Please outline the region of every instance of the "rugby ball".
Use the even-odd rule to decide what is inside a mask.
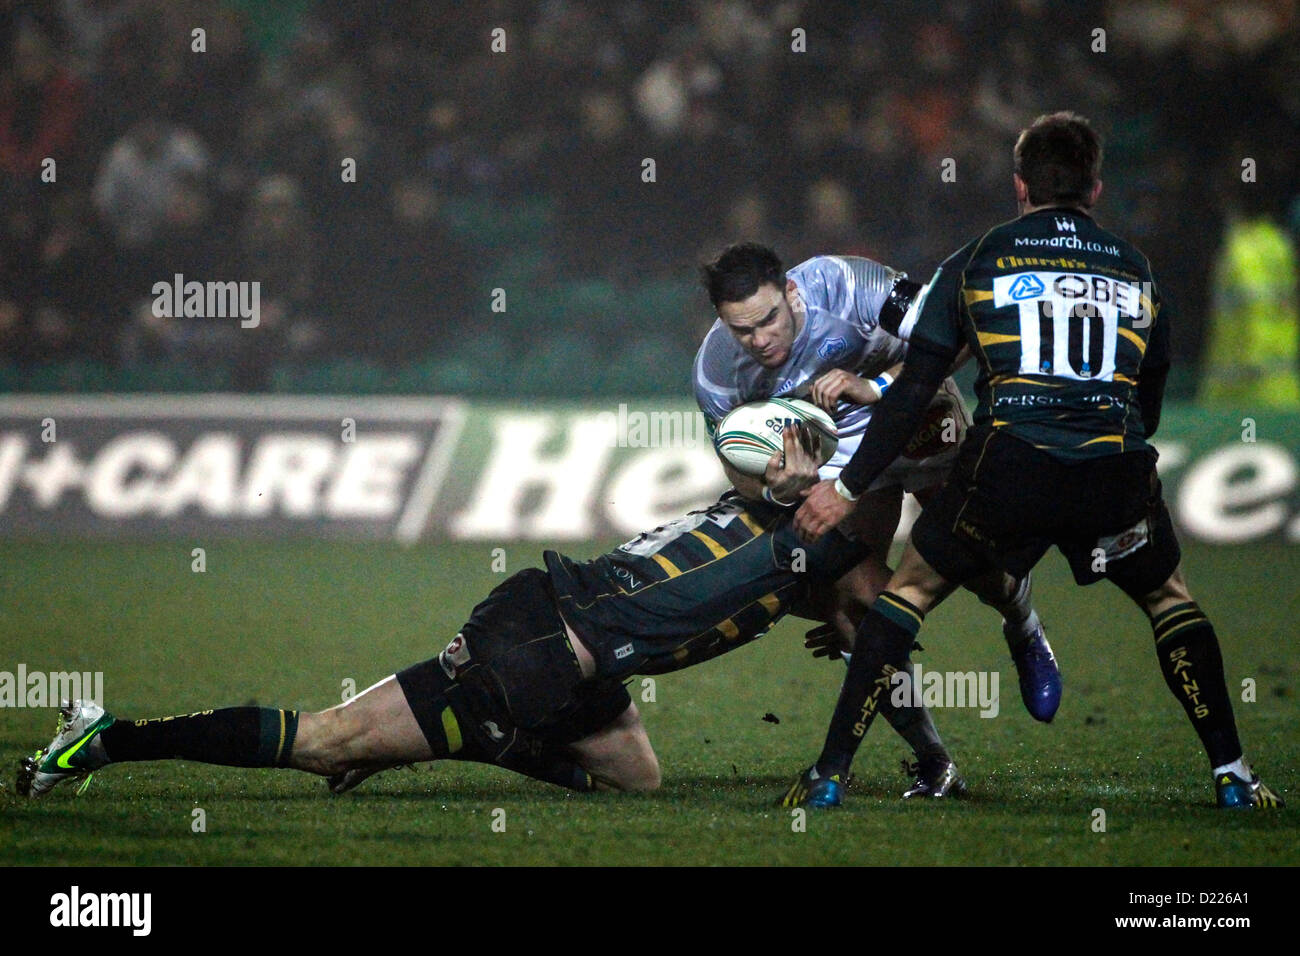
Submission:
[[[789,423],[798,421],[810,426],[819,446],[818,465],[823,465],[835,454],[839,440],[835,424],[826,412],[809,402],[797,399],[772,398],[742,405],[729,412],[719,424],[714,437],[715,447],[722,458],[742,473],[753,476],[762,476],[772,455],[783,450],[783,431]]]

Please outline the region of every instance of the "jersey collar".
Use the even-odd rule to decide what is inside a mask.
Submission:
[[[1063,214],[1079,216],[1090,221],[1094,221],[1092,216],[1087,212],[1075,206],[1051,206],[1036,209],[1032,212],[1026,213],[1019,218],[1023,219],[1042,214],[1049,214],[1058,216]]]

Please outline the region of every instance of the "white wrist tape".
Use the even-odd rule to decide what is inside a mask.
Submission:
[[[886,372],[872,379],[868,380],[867,384],[873,393],[876,401],[880,400],[890,386],[894,381],[894,377]]]
[[[769,487],[764,486],[762,493],[763,499],[779,507],[790,507],[798,502],[788,502],[782,501],[776,498]]]

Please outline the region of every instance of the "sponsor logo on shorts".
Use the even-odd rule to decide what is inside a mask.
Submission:
[[[458,634],[439,655],[439,662],[449,677],[455,679],[460,669],[464,668],[469,662],[471,657],[467,644],[462,634]]]
[[[1134,526],[1118,534],[1099,538],[1096,546],[1103,551],[1107,561],[1115,561],[1131,555],[1142,547],[1148,542],[1150,534],[1148,520],[1144,518]]]
[[[967,520],[961,519],[956,522],[954,530],[960,534],[974,541],[991,547],[995,547],[995,542],[976,526]]]
[[[614,654],[615,658],[621,660],[633,655],[634,650],[633,644],[629,643],[614,649]]]

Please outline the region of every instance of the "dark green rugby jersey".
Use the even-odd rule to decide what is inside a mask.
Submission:
[[[1089,215],[1073,208],[1047,208],[997,226],[943,262],[899,333],[911,341],[922,340],[954,356],[967,343],[978,362],[976,425],[987,423],[1065,460],[1079,460],[1147,448],[1136,388],[1142,369],[1168,365],[1169,321],[1145,256],[1127,242],[1098,226]]]
[[[676,670],[715,657],[758,638],[805,596],[812,580],[833,581],[865,558],[870,550],[833,530],[812,544],[800,544],[792,528],[794,511],[749,502],[730,492],[716,504],[650,531],[591,561],[577,562],[549,550],[543,555],[561,614],[593,653],[601,676],[616,678]]]

